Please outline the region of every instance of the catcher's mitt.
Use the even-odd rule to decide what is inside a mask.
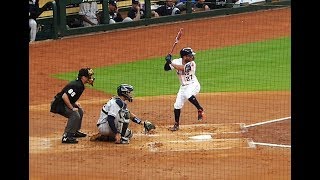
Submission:
[[[146,133],[147,133],[153,129],[156,129],[155,125],[151,122],[149,121],[144,121],[144,128]]]

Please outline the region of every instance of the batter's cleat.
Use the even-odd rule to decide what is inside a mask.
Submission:
[[[175,124],[174,125],[173,127],[169,127],[168,130],[173,131],[178,131],[179,129],[179,125]]]
[[[77,139],[71,136],[67,137],[69,136],[63,136],[62,139],[62,143],[65,143],[74,144],[79,142],[76,140]]]
[[[200,121],[205,119],[204,111],[200,109],[198,111],[198,120]]]
[[[86,134],[79,131],[76,131],[73,136],[73,137],[77,138],[86,137],[87,135]]]

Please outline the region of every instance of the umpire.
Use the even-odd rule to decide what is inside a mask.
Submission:
[[[94,75],[93,69],[89,68],[83,68],[79,70],[77,79],[70,82],[58,93],[56,95],[51,103],[51,107],[50,112],[56,113],[68,118],[68,120],[64,132],[62,139],[62,143],[79,143],[75,138],[82,137],[86,137],[85,133],[80,132],[82,122],[83,114],[83,110],[81,106],[77,101],[79,99],[85,88],[85,84],[87,83],[93,86],[94,80],[93,73]]]

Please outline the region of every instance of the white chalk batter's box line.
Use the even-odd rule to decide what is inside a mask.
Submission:
[[[210,126],[213,127],[226,126],[230,125],[231,126],[235,125],[239,125],[239,131],[228,131],[212,132],[200,132],[196,134],[207,134],[211,135],[222,134],[236,134],[246,132],[241,128],[243,125],[243,123],[230,123],[228,124],[198,124],[184,125],[180,125],[179,135],[193,135],[196,133],[181,132],[183,127],[206,127]],[[170,132],[167,129],[168,128],[163,126],[160,128],[163,128],[167,130],[168,132],[168,133],[155,134],[151,134],[139,133],[133,134],[136,136],[147,136],[145,135],[152,137],[166,136],[171,135],[175,135],[174,132]]]
[[[231,149],[236,147],[223,147],[221,148],[215,148],[199,149],[201,148],[197,149],[187,149],[171,150],[160,150],[157,148],[149,148],[149,151],[152,152],[176,152],[191,151],[198,151],[202,150],[200,151],[207,150],[207,151],[214,150],[226,150]],[[241,147],[244,148],[252,148],[250,147]]]
[[[168,136],[173,136],[177,134],[174,134],[170,132],[171,133],[165,134],[151,134],[137,133],[133,135],[136,136],[146,136],[153,137]],[[235,132],[221,132],[217,133],[205,132],[197,133],[197,134],[202,135],[206,135],[206,134],[210,135],[225,134],[232,134],[243,133],[242,131],[239,131]],[[192,135],[196,134],[195,133],[180,133],[179,135],[187,136]]]
[[[239,142],[242,141],[242,142],[245,141],[247,142],[243,142],[248,146],[239,146],[241,145],[235,146],[215,147],[209,147],[209,146],[194,148],[182,148],[176,149],[168,147],[169,148],[161,147],[163,148],[156,147],[156,144],[160,143],[158,142],[153,142],[147,143],[147,147],[149,147],[149,151],[152,152],[172,152],[191,151],[201,151],[220,150],[225,150],[237,148],[256,148],[256,146],[252,145],[252,141],[253,142],[251,138],[231,138],[229,139],[219,139],[213,140],[215,139],[201,140],[183,140],[169,141],[166,142],[170,143],[174,143],[175,145],[181,143],[181,144],[186,143],[192,143],[197,142],[195,143],[206,142],[213,142],[211,143],[220,142],[226,142],[224,143],[229,144],[233,141]],[[236,145],[237,143],[232,143],[234,144]]]
[[[234,125],[239,125],[241,128],[241,124],[244,124],[242,123],[224,123],[220,124],[192,124],[184,125],[180,125],[180,127],[194,127],[209,126],[219,126]]]
[[[226,139],[195,139],[168,141],[162,142],[164,143],[158,142],[151,142],[147,143],[147,147],[149,147],[149,152],[169,152],[167,151],[173,152],[184,151],[215,150],[225,150],[235,148],[255,148],[255,146],[251,146],[253,145],[248,142],[253,142],[252,139],[240,138],[230,138]],[[196,124],[184,125],[180,125],[180,129],[178,133],[170,132],[171,133],[151,134],[147,134],[147,136],[154,137],[175,135],[186,136],[194,135],[196,134],[201,135],[205,135],[228,134],[235,134],[246,132],[241,129],[243,123],[225,123],[223,124]],[[200,133],[195,132],[193,133],[183,132],[183,129],[190,130],[188,129],[194,127],[216,127],[217,129],[225,126],[227,131],[222,131],[214,133],[215,132],[198,132]],[[207,146],[194,148],[195,147],[179,148],[170,148],[170,145],[175,144],[188,144],[192,147],[192,143],[201,143],[204,142],[209,142],[213,144]],[[239,131],[228,131],[227,129],[233,129],[235,126],[239,126]],[[220,143],[220,147],[214,147],[218,143]],[[157,147],[157,144],[161,144],[162,147]],[[168,147],[163,147],[163,144],[167,144]],[[241,142],[245,144],[244,146],[238,143]],[[225,147],[221,147],[224,145],[225,143]],[[146,135],[144,134],[138,134],[141,135]],[[234,146],[230,145],[233,144]]]

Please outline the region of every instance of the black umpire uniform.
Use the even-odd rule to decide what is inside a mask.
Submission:
[[[92,78],[93,73],[89,73],[94,71],[89,71],[90,68],[83,68],[79,70],[77,79],[70,82],[58,93],[57,93],[52,102],[50,111],[59,114],[69,119],[68,120],[64,132],[62,139],[62,143],[75,143],[79,142],[75,139],[78,137],[84,137],[87,135],[81,132],[80,131],[82,122],[83,114],[83,109],[76,104],[77,101],[85,90],[85,83],[88,83],[88,80]],[[87,78],[86,80],[82,80],[83,76]],[[72,109],[70,106],[71,103]]]

